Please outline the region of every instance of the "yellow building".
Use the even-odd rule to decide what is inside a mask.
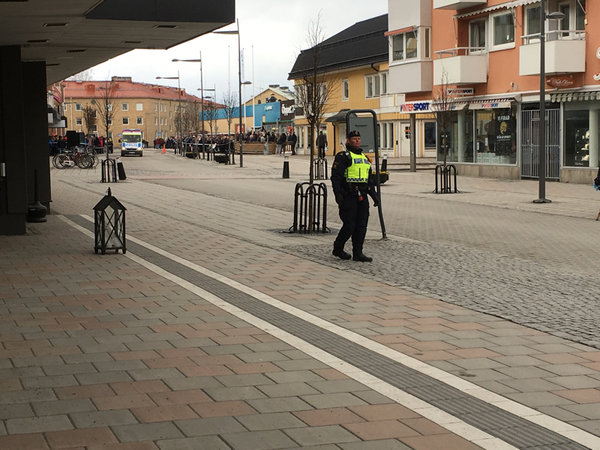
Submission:
[[[326,100],[323,110],[323,118],[319,131],[326,133],[328,142],[327,153],[331,155],[338,152],[344,148],[347,132],[345,123],[346,111],[357,109],[366,109],[375,111],[378,121],[378,143],[381,154],[389,156],[403,156],[403,141],[409,142],[409,134],[404,132],[403,120],[409,121],[409,114],[400,114],[396,104],[396,97],[388,91],[388,74],[389,60],[388,39],[385,35],[388,29],[387,14],[355,24],[318,45],[318,57],[315,59],[315,48],[304,50],[299,55],[289,76],[295,83],[295,91],[301,90],[305,77],[309,77],[314,71],[315,61],[319,81],[326,85]],[[297,111],[295,126],[300,153],[307,153],[312,138],[306,117]],[[408,144],[404,145],[408,153]],[[297,107],[301,102],[297,99]]]
[[[114,87],[114,95],[111,101],[115,110],[108,137],[117,141],[124,129],[140,129],[144,139],[150,143],[158,138],[174,138],[178,135],[179,107],[181,103],[181,133],[183,137],[200,132],[201,125],[199,124],[200,98],[187,93],[182,89],[180,93],[177,88],[133,82],[131,77],[113,77],[111,82],[101,81],[63,81],[64,89],[64,115],[67,119],[67,129],[88,133],[83,113],[86,106],[94,108],[97,103],[102,101],[103,91],[112,83]],[[105,134],[103,123],[98,115],[92,133],[98,136]]]

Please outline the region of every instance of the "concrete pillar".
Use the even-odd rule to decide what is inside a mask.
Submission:
[[[27,126],[27,131],[25,135],[25,142],[27,165],[27,188],[28,202],[39,201],[49,210],[51,198],[50,185],[50,174],[48,140],[48,123],[46,89],[47,91],[45,62],[23,62],[24,110],[25,119]],[[37,187],[37,200],[36,197],[36,185]]]
[[[457,141],[458,145],[457,151],[458,155],[457,162],[464,162],[465,160],[466,144],[465,140],[466,136],[466,110],[464,109],[458,111],[458,124],[457,131],[458,137]]]
[[[27,170],[25,144],[25,127],[24,102],[21,55],[19,46],[0,46],[0,167],[5,167],[0,172],[7,176],[0,177],[0,235],[14,235],[26,233],[26,218],[28,210],[27,187]]]
[[[589,112],[589,167],[594,168],[598,168],[599,158],[599,119],[600,115],[598,109],[590,109]]]

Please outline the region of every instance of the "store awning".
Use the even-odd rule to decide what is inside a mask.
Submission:
[[[491,99],[472,101],[469,104],[469,109],[482,109],[505,108],[510,108],[514,99],[512,98],[503,98],[499,99]]]
[[[600,100],[600,91],[592,91],[590,92],[579,92],[557,93],[551,93],[550,98],[551,102],[560,102],[583,101],[589,101]]]
[[[336,114],[326,119],[325,122],[331,123],[340,122],[345,122],[347,114],[350,110],[351,109],[342,109]]]
[[[538,0],[514,0],[508,2],[484,8],[471,11],[467,13],[454,15],[454,18],[459,19],[498,10],[501,9],[511,9],[520,6],[527,5],[540,2]]]

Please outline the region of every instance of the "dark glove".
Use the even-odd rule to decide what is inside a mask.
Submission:
[[[378,196],[374,196],[376,195],[372,196],[373,204],[374,207],[379,207],[379,200]]]
[[[338,206],[341,206],[343,202],[344,197],[341,192],[340,194],[339,192],[337,193],[335,193],[335,200]]]

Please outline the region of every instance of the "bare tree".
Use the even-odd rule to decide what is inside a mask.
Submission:
[[[300,82],[295,87],[296,105],[301,108],[310,128],[311,143],[310,162],[310,183],[314,182],[314,155],[318,131],[322,122],[328,100],[335,89],[336,79],[326,74],[324,69],[320,67],[324,49],[322,45],[324,38],[324,31],[320,22],[321,14],[316,19],[310,21],[307,30],[307,43],[309,48],[301,52],[300,56],[303,60],[305,70]]]
[[[223,95],[223,102],[224,108],[223,108],[226,118],[228,126],[228,135],[232,134],[231,133],[231,124],[233,120],[234,115],[238,105],[238,97],[236,93],[229,92]]]
[[[88,136],[92,135],[94,131],[94,127],[96,126],[97,122],[97,112],[95,108],[89,105],[87,105],[82,108],[83,119]]]
[[[209,125],[211,136],[213,133],[213,127],[216,134],[216,122],[218,117],[219,111],[215,103],[213,102],[206,102],[204,105],[204,115],[205,121],[207,121]]]
[[[108,159],[108,141],[110,134],[109,132],[117,109],[117,105],[116,98],[117,100],[116,86],[113,81],[106,81],[99,87],[100,95],[95,98],[92,103],[96,106],[95,107],[105,131],[105,143],[107,159]]]
[[[444,173],[442,185],[442,192],[450,192],[448,180],[446,173],[448,150],[449,141],[448,136],[450,125],[456,121],[456,112],[453,107],[453,100],[448,91],[448,73],[444,70],[441,77],[441,83],[437,93],[433,99],[431,107],[436,119],[437,133],[441,140],[440,144],[443,154],[443,171]]]

